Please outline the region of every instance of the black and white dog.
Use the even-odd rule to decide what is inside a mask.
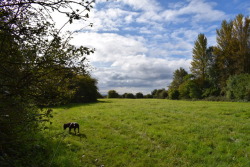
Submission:
[[[79,132],[79,124],[77,123],[66,123],[68,124],[64,124],[64,130],[67,128],[69,128],[69,132],[70,134],[72,127],[74,129],[75,135],[76,133],[76,129],[78,129],[78,134]]]

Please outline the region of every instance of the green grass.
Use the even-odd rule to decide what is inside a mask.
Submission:
[[[224,102],[186,101],[176,101],[149,99],[104,99],[97,103],[65,106],[54,109],[54,114],[53,123],[48,130],[43,131],[43,135],[50,140],[53,157],[48,160],[51,166],[75,166],[92,167],[104,165],[107,167],[120,167],[124,166],[129,167],[165,167],[188,166],[193,167],[198,166],[202,167],[206,166],[217,167],[250,167],[250,103]],[[62,125],[69,122],[78,122],[80,125],[80,134],[75,135],[63,130]]]

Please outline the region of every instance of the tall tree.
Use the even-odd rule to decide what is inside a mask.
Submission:
[[[204,82],[207,77],[207,71],[208,67],[209,57],[207,53],[207,39],[205,35],[203,34],[199,34],[197,39],[194,44],[193,53],[193,59],[191,63],[191,67],[190,69],[194,76],[201,79],[202,82]]]
[[[169,89],[178,89],[179,87],[185,80],[184,81],[185,76],[189,75],[188,74],[186,70],[181,67],[180,68],[174,71],[173,76],[173,80],[169,86]]]
[[[217,29],[217,45],[218,46],[214,47],[214,53],[216,56],[216,61],[218,68],[220,72],[219,79],[220,77],[220,86],[221,90],[226,85],[226,81],[229,76],[234,74],[236,70],[236,66],[235,64],[236,60],[234,56],[237,49],[237,45],[236,42],[233,37],[232,32],[233,27],[233,23],[232,21],[228,22],[225,20],[224,20],[221,25],[221,29]]]
[[[220,72],[220,87],[222,88],[226,86],[226,80],[232,75],[244,73],[250,73],[250,21],[249,17],[245,17],[240,14],[232,21],[228,21],[224,20],[221,25],[221,29],[217,29],[217,45],[214,49],[214,53],[216,56],[216,60],[217,66]]]
[[[249,17],[245,17],[241,14],[238,14],[240,15],[237,15],[233,22],[233,36],[237,42],[238,50],[236,51],[237,59],[238,57],[237,65],[237,69],[238,73],[250,73],[250,19]]]

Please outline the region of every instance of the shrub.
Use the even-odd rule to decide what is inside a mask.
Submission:
[[[91,102],[96,102],[97,100],[97,98],[101,97],[100,93],[98,91],[97,84],[97,80],[88,75],[80,75],[76,77],[74,84],[75,84],[74,87],[76,87],[76,92],[74,96],[71,101],[72,102],[76,103]]]
[[[189,80],[180,85],[179,89],[178,89],[180,94],[180,98],[189,99],[189,98],[196,99],[200,99],[201,97],[201,91],[198,84],[193,80]]]
[[[169,92],[169,99],[175,100],[179,99],[179,91],[175,89],[171,90]]]
[[[230,99],[243,100],[245,100],[249,101],[250,99],[250,74],[239,74],[241,75],[236,75],[229,77],[228,81],[227,79],[226,93],[226,97]]]
[[[209,96],[215,97],[220,95],[220,89],[212,86],[211,87],[205,88],[202,94],[202,97],[206,98],[204,97],[211,97]]]

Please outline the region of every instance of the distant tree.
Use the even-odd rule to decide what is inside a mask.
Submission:
[[[109,92],[108,90],[108,98],[119,98],[119,94],[114,90],[110,90]]]
[[[193,75],[200,79],[202,83],[203,82],[204,82],[207,77],[208,66],[209,60],[209,54],[207,54],[207,39],[205,35],[203,34],[199,34],[197,39],[195,42],[193,50],[193,59],[191,63],[191,67],[190,69]]]
[[[184,77],[189,74],[181,67],[180,68],[180,69],[175,70],[175,72],[173,74],[173,80],[169,86],[169,89],[174,89],[172,90],[176,89],[176,91],[179,87],[184,81]]]
[[[156,91],[154,94],[153,98],[164,99],[168,97],[168,93],[164,88],[162,89],[155,89]]]
[[[125,97],[126,98],[134,99],[135,97],[135,95],[131,93],[127,93]]]
[[[100,97],[100,93],[98,92],[97,81],[97,80],[88,75],[79,75],[75,78],[74,83],[75,93],[71,101],[77,103],[89,102],[93,102],[97,101],[97,98]]]
[[[153,98],[153,95],[149,94],[148,94],[143,97],[145,98]]]
[[[144,97],[142,93],[141,92],[137,92],[139,93],[136,93],[135,97],[139,99],[139,98],[143,98]]]
[[[121,98],[126,98],[127,94],[128,93],[125,93],[121,95]]]
[[[154,89],[151,93],[152,96],[154,97],[156,95],[157,91],[157,89]]]
[[[164,99],[168,98],[168,91],[164,89],[165,90],[162,90],[160,94],[159,93],[159,97],[162,99]]]
[[[176,89],[172,89],[168,91],[168,95],[169,99],[175,100],[179,99],[179,91]]]

